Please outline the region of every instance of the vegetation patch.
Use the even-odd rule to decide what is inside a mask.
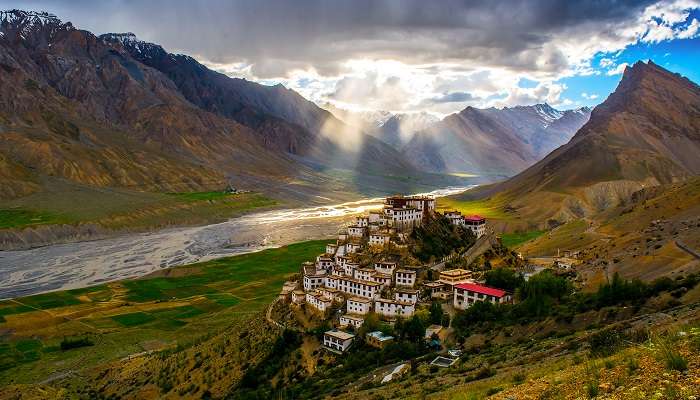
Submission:
[[[22,299],[21,302],[28,306],[43,309],[49,309],[74,305],[80,304],[82,302],[69,292],[52,292],[43,294],[36,295]]]
[[[541,230],[536,230],[532,231],[511,233],[506,233],[501,235],[501,240],[503,245],[509,248],[512,248],[521,244],[527,242],[536,238],[544,234],[547,231]]]
[[[0,209],[0,229],[18,228],[36,225],[49,224],[57,224],[66,222],[67,219],[57,214],[46,212],[41,212],[18,208],[20,209]]]
[[[141,325],[150,322],[154,321],[156,318],[152,315],[147,313],[141,312],[132,313],[117,315],[111,317],[113,320],[126,327]]]

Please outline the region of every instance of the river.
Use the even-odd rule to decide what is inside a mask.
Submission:
[[[370,198],[334,205],[292,209],[284,209],[253,213],[231,219],[226,222],[197,227],[173,228],[150,233],[124,235],[101,240],[52,245],[28,250],[14,251],[0,251],[0,299],[19,297],[56,290],[79,288],[122,279],[139,277],[160,269],[262,250],[306,240],[332,237],[353,216],[382,207],[383,198]],[[440,197],[463,192],[467,187],[452,187],[421,194]]]

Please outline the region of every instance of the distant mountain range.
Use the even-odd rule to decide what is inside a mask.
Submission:
[[[481,174],[510,176],[526,168],[569,140],[588,120],[591,110],[586,107],[573,110],[559,111],[546,104],[537,105],[481,109],[469,107],[458,113],[450,115],[441,120],[432,114],[427,113],[353,112],[328,106],[331,111],[348,124],[359,126],[369,134],[400,149],[418,169],[437,172],[465,172]]]
[[[568,143],[560,147],[526,170],[505,182],[487,187],[469,195],[496,196],[509,200],[512,209],[521,210],[542,220],[549,218],[561,221],[599,213],[625,201],[635,192],[646,187],[683,181],[700,173],[700,86],[649,61],[648,63],[638,62],[626,69],[616,90],[600,105],[594,109],[589,120]]]
[[[64,181],[86,186],[131,188],[152,191],[187,191],[220,188],[231,180],[234,185],[276,193],[282,190],[299,197],[326,197],[322,192],[354,192],[405,191],[458,182],[433,173],[465,172],[486,175],[509,176],[529,166],[553,148],[567,141],[588,117],[588,109],[560,112],[546,105],[484,110],[468,108],[441,121],[427,113],[397,115],[379,112],[364,116],[363,124],[345,114],[336,116],[281,85],[267,86],[212,71],[189,56],[169,53],[159,45],[140,41],[131,33],[104,34],[98,37],[46,13],[13,10],[0,13],[0,81],[5,93],[0,99],[0,198],[15,198],[42,190],[48,181]]]
[[[132,187],[142,190],[175,191],[222,187],[229,178],[248,186],[264,184],[272,187],[299,182],[313,193],[328,182],[325,170],[346,169],[361,174],[380,173],[386,175],[417,176],[421,174],[397,150],[381,141],[348,127],[331,114],[281,85],[270,87],[239,79],[234,79],[207,69],[191,57],[166,53],[160,46],[140,41],[131,34],[109,34],[98,37],[87,31],[79,30],[49,14],[14,10],[0,13],[0,78],[5,94],[0,101],[0,123],[3,139],[0,144],[0,197],[17,197],[39,190],[46,179],[64,179],[86,185]]]

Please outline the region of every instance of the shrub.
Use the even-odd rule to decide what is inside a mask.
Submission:
[[[526,378],[526,376],[524,373],[520,372],[515,374],[514,374],[512,379],[513,383],[517,384],[521,384],[525,382]]]
[[[591,335],[588,339],[591,355],[597,357],[606,357],[615,353],[620,346],[623,339],[623,335],[620,331],[610,328],[608,329],[601,330]]]
[[[637,359],[632,357],[631,357],[627,359],[626,365],[628,374],[631,375],[636,372],[639,368],[639,363]]]
[[[678,349],[677,343],[679,336],[675,334],[668,334],[665,336],[655,336],[652,341],[652,348],[656,350],[658,356],[664,361],[668,370],[684,371],[688,369],[688,362],[680,353]]]
[[[503,391],[503,388],[499,386],[490,388],[486,391],[486,395],[489,396],[491,396],[500,392]]]
[[[77,348],[92,346],[95,344],[91,339],[87,337],[77,338],[64,337],[60,344],[60,348],[64,351]]]

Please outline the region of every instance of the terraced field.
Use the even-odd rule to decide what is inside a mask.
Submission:
[[[283,282],[298,271],[301,263],[312,259],[322,251],[327,241],[310,241],[270,250],[165,270],[141,279],[118,282],[87,288],[50,293],[0,302],[0,387],[12,383],[33,383],[49,381],[78,373],[84,369],[139,353],[171,347],[188,345],[203,335],[221,331],[241,318],[262,311],[278,293]],[[61,350],[61,343],[65,338],[74,340],[86,337],[93,345],[67,350]]]

